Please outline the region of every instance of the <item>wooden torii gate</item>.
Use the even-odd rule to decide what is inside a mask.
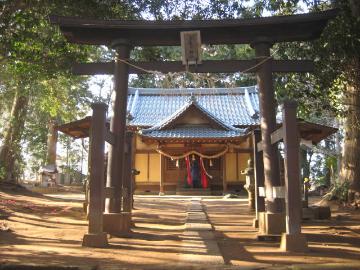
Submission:
[[[285,227],[280,225],[279,219],[284,219],[284,199],[274,197],[274,191],[281,187],[277,146],[271,143],[271,135],[276,129],[276,103],[273,85],[272,73],[303,72],[312,72],[314,67],[312,60],[274,60],[270,55],[270,50],[274,43],[312,40],[318,38],[329,20],[337,15],[335,9],[324,12],[287,16],[245,19],[221,20],[167,21],[134,21],[112,20],[93,20],[70,17],[50,16],[51,23],[58,25],[69,42],[81,44],[104,45],[114,49],[116,53],[114,61],[106,63],[83,63],[74,65],[73,72],[78,75],[114,74],[114,88],[116,96],[113,106],[114,112],[108,137],[112,138],[113,143],[110,147],[107,172],[106,193],[110,194],[106,202],[102,228],[98,225],[96,230],[91,230],[89,224],[89,234],[85,236],[83,244],[92,246],[97,245],[101,246],[105,244],[103,231],[114,234],[123,233],[124,224],[129,224],[128,219],[132,217],[125,213],[122,205],[123,187],[127,180],[124,168],[125,153],[126,108],[129,74],[141,74],[148,70],[154,70],[165,73],[185,71],[185,66],[179,61],[163,61],[135,62],[129,59],[132,46],[180,46],[180,32],[198,30],[201,34],[203,44],[250,44],[255,50],[256,59],[250,60],[229,60],[205,61],[195,66],[190,66],[188,71],[199,73],[226,73],[246,71],[256,73],[259,90],[259,95],[261,115],[261,136],[263,157],[265,196],[266,209],[259,222],[259,227],[263,224],[267,224],[265,234],[271,234],[285,231]],[[100,200],[89,202],[97,205],[90,206],[90,218],[92,206],[98,212]],[[100,184],[91,183],[91,188],[101,188]],[[98,191],[97,196],[102,196],[103,192]],[[94,176],[89,178],[99,181]]]

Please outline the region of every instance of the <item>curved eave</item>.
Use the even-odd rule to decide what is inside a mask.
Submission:
[[[300,134],[302,139],[309,140],[316,144],[338,131],[338,129],[333,127],[328,126],[310,122],[302,120],[300,120],[299,123]]]
[[[316,144],[335,133],[339,130],[338,129],[333,127],[316,123],[315,123],[298,118],[298,122],[300,134],[301,139],[312,141],[315,145]],[[250,135],[252,130],[258,128],[260,128],[260,125],[255,125],[253,126],[249,126],[248,133],[248,135]],[[278,123],[277,126],[278,128],[282,126],[282,123]]]
[[[76,139],[79,138],[84,138],[89,137],[89,131],[91,126],[92,118],[91,116],[90,116],[85,117],[85,118],[71,122],[61,125],[56,126],[55,129],[67,135]]]
[[[50,16],[51,23],[58,25],[69,42],[82,44],[101,45],[110,45],[113,40],[121,38],[129,40],[135,46],[180,46],[180,31],[201,30],[202,44],[246,44],[254,42],[259,37],[270,39],[273,42],[284,42],[306,40],[310,40],[318,38],[329,20],[336,16],[337,10],[322,11],[324,12],[293,15],[243,19],[209,20],[173,21],[117,20],[99,20],[57,16]]]
[[[246,135],[237,137],[225,138],[174,138],[168,138],[166,137],[162,138],[156,137],[146,136],[139,134],[142,140],[145,141],[149,142],[166,143],[222,143],[237,142],[241,142],[245,141],[248,136]]]

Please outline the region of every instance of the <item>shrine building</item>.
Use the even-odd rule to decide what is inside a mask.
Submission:
[[[251,130],[260,127],[260,115],[258,93],[256,86],[232,88],[165,89],[153,88],[129,88],[127,106],[127,129],[135,133],[133,144],[133,168],[139,172],[135,177],[135,194],[143,194],[218,195],[227,192],[239,192],[243,190],[245,183],[245,176],[242,172],[248,167],[248,161],[253,155],[253,150]],[[302,139],[316,144],[321,140],[333,133],[337,129],[304,121],[299,119],[300,132]],[[87,137],[92,118],[89,117],[61,126],[57,129],[75,138]]]

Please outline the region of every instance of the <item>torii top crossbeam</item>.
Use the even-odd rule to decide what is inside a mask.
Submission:
[[[121,20],[107,20],[87,19],[71,17],[51,16],[50,20],[53,24],[57,24],[69,42],[82,44],[105,45],[109,45],[115,40],[119,38],[130,40],[133,46],[175,46],[180,45],[180,31],[201,30],[202,44],[250,44],[256,42],[259,37],[265,38],[273,43],[282,42],[311,40],[319,37],[328,20],[335,17],[337,10],[329,10],[324,12],[284,16],[242,19],[212,20],[170,21]]]

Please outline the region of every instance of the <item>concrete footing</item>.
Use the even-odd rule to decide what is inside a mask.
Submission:
[[[124,212],[120,213],[104,213],[103,216],[103,228],[104,232],[115,235],[124,234],[126,234],[130,232],[131,226],[131,213],[129,212]]]
[[[261,235],[257,235],[257,240],[261,242],[275,242],[280,243],[281,241],[281,235],[275,235],[263,234]]]
[[[307,220],[320,219],[318,220],[326,219],[330,219],[331,217],[331,212],[330,207],[326,206],[313,206],[306,208],[302,208],[302,218],[303,220]]]
[[[280,249],[283,251],[300,252],[306,252],[308,249],[306,236],[305,235],[300,233],[298,234],[289,234],[283,233],[281,239]]]
[[[329,206],[316,206],[314,207],[310,207],[313,209],[314,213],[315,219],[330,219],[331,217],[331,211]]]
[[[259,219],[258,223],[259,229],[259,233],[262,235],[280,235],[286,231],[285,214],[283,213],[275,213],[259,212]]]
[[[82,246],[91,247],[98,247],[100,248],[105,247],[108,245],[107,234],[105,233],[91,234],[93,233],[88,233],[84,235],[82,243]]]

